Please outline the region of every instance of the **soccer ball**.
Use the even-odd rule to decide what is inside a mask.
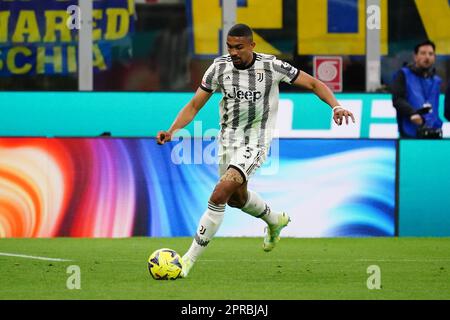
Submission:
[[[173,280],[177,279],[180,275],[182,270],[182,259],[179,254],[175,251],[171,249],[166,248],[162,248],[155,251],[151,254],[148,260],[148,269],[152,277],[157,280]]]

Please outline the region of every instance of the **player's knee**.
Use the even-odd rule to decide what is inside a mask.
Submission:
[[[227,203],[230,207],[240,208],[241,206],[240,207],[240,202],[237,200],[233,198],[230,198]]]
[[[217,205],[222,204],[227,204],[232,195],[235,194],[238,189],[242,187],[242,183],[244,182],[242,177],[236,169],[228,169],[226,173],[222,176],[219,182],[216,186],[211,196],[210,201]]]
[[[242,208],[245,204],[246,200],[242,195],[234,195],[229,199],[227,204],[232,207],[238,208]]]
[[[210,198],[210,201],[215,204],[218,205],[225,204],[227,203],[230,196],[226,190],[216,186]]]

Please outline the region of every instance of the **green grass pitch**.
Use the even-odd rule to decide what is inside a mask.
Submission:
[[[228,300],[246,300],[353,299],[450,299],[450,238],[355,238],[309,239],[283,238],[273,252],[267,253],[262,250],[262,238],[215,238],[192,270],[188,278],[171,281],[157,281],[152,279],[147,270],[147,258],[153,250],[165,247],[171,248],[183,254],[192,242],[191,238],[146,238],[100,239],[57,238],[53,239],[0,239],[0,253],[10,253],[44,257],[68,259],[73,261],[45,261],[0,255],[0,299],[148,299],[168,300],[172,299],[205,300],[213,299]],[[367,270],[370,265],[378,265],[381,273],[381,289],[368,290],[367,281],[371,275]],[[71,274],[66,271],[72,264],[80,267],[81,288],[70,290],[65,285]]]

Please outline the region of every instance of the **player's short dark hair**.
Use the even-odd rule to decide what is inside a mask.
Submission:
[[[235,24],[228,32],[228,36],[242,37],[246,37],[250,39],[251,41],[253,38],[253,34],[252,30],[248,25],[244,24]]]
[[[420,47],[428,45],[432,47],[434,52],[436,49],[436,47],[435,43],[430,40],[426,40],[417,44],[414,49],[414,53],[417,54],[418,54]]]

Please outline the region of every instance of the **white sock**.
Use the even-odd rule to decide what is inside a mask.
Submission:
[[[270,208],[262,198],[256,193],[248,189],[248,198],[246,203],[241,209],[242,211],[255,217],[264,220],[267,224],[272,225],[278,223],[278,216],[276,213],[272,212]]]
[[[202,254],[208,244],[214,236],[219,228],[223,220],[225,208],[224,204],[220,205],[216,205],[211,202],[208,202],[208,208],[203,215],[200,220],[199,225],[197,229],[196,234],[190,248],[184,256],[184,258],[188,258],[194,262],[196,261],[198,257]]]

